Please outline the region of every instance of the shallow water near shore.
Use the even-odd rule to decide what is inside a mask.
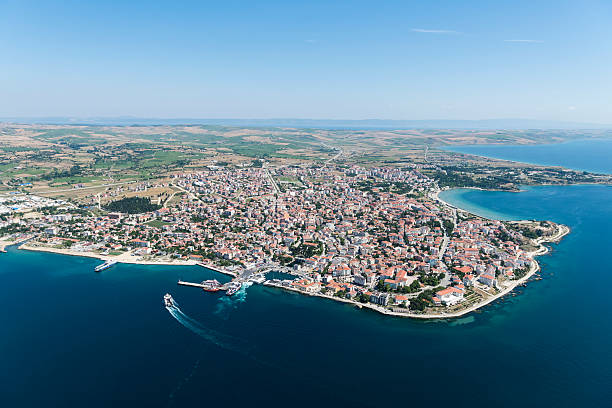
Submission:
[[[331,406],[377,406],[402,403],[436,405],[450,397],[458,407],[492,404],[499,406],[604,406],[611,396],[612,358],[608,351],[612,334],[612,320],[605,303],[612,280],[607,254],[612,243],[608,234],[612,227],[612,186],[543,186],[516,193],[463,190],[448,192],[444,199],[471,205],[473,211],[485,209],[514,218],[548,219],[568,225],[573,231],[548,255],[539,258],[544,278],[462,319],[443,321],[419,321],[390,317],[321,298],[308,297],[258,285],[248,288],[246,297],[234,300],[192,288],[176,286],[178,278],[195,281],[211,278],[225,281],[229,278],[200,267],[117,265],[99,274],[92,272],[99,260],[10,249],[0,256],[0,285],[5,305],[0,312],[0,393],[5,406],[148,406],[152,407],[256,404],[268,406]],[[189,329],[166,310],[161,300],[166,291],[172,294],[197,331]]]

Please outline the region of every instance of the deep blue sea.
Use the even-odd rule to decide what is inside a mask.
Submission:
[[[563,143],[535,145],[477,145],[445,147],[446,150],[507,160],[536,164],[555,166],[562,166],[577,170],[599,173],[612,173],[612,139],[590,139],[570,141]]]
[[[426,322],[387,317],[347,305],[255,285],[234,299],[176,285],[177,279],[197,280],[226,277],[199,267],[118,265],[99,274],[92,272],[98,260],[11,249],[0,257],[0,285],[3,306],[0,310],[0,407],[123,407],[262,406],[269,407],[302,406],[368,407],[393,406],[522,407],[608,407],[612,398],[612,320],[609,302],[612,285],[612,264],[608,257],[612,243],[612,186],[534,186],[521,193],[458,190],[445,192],[444,199],[485,215],[495,214],[508,218],[548,219],[569,225],[573,232],[540,259],[544,277],[471,315],[455,320]],[[162,305],[162,296],[169,291],[179,304],[181,312],[172,314]]]

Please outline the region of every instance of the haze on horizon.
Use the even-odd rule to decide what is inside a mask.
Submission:
[[[78,2],[8,1],[0,3],[0,117],[39,117],[43,116],[181,118],[283,118],[452,120],[514,118],[612,124],[612,48],[608,42],[612,35],[612,3],[606,0],[519,2],[452,1],[424,2],[311,1],[306,4],[276,1],[187,2],[180,5],[163,2]]]

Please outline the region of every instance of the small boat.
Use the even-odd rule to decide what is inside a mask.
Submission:
[[[170,307],[174,307],[175,305],[174,300],[170,294],[166,293],[163,298],[165,307],[169,308]]]

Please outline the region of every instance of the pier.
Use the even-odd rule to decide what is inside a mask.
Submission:
[[[204,288],[204,285],[201,283],[196,283],[179,280],[178,283],[178,285],[188,286],[195,287]]]
[[[199,262],[197,265],[221,273],[233,276],[231,281],[224,284],[219,287],[220,290],[227,290],[234,283],[238,283],[243,284],[247,282],[259,283],[263,283],[264,279],[257,276],[258,275],[267,273],[273,270],[282,270],[283,267],[270,263],[264,263],[253,265],[245,269],[239,273],[232,272],[207,265]],[[178,285],[194,287],[203,289],[207,286],[202,283],[190,282],[179,280]]]

